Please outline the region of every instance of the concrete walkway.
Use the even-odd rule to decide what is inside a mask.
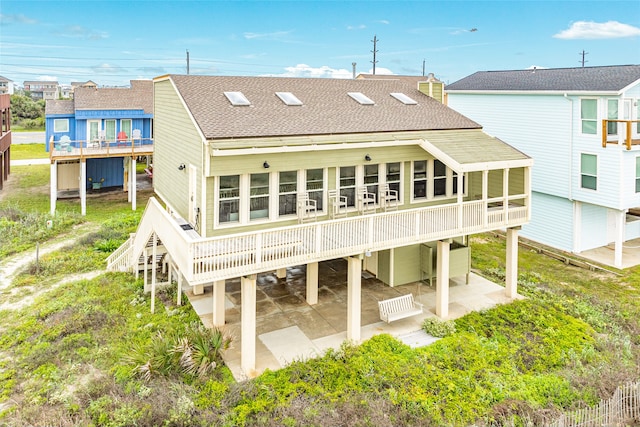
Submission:
[[[286,278],[278,279],[273,273],[258,275],[257,286],[256,376],[266,369],[277,370],[294,361],[320,356],[329,348],[338,349],[346,339],[347,295],[346,260],[339,259],[320,263],[319,271],[319,303],[310,307],[305,300],[305,273],[304,266],[288,268]],[[362,280],[361,337],[363,341],[382,333],[387,333],[414,347],[425,345],[436,340],[420,331],[424,318],[435,316],[435,287],[417,283],[391,288],[364,271]],[[504,288],[472,273],[469,284],[465,284],[465,276],[454,278],[450,281],[449,319],[458,318],[469,312],[493,307],[497,304],[511,302],[504,294]],[[241,340],[240,313],[240,279],[226,281],[226,331],[233,336],[232,348],[224,353],[223,358],[237,380],[248,379],[240,367],[240,344]],[[424,304],[425,312],[421,315],[399,320],[390,324],[380,321],[377,301],[409,293],[413,293],[415,299]],[[208,287],[203,295],[194,295],[189,289],[186,293],[194,309],[205,325],[211,326],[213,307],[212,288]]]

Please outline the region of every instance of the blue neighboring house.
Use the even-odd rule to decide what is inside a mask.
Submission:
[[[50,154],[52,163],[51,190],[52,215],[55,211],[55,200],[64,195],[79,195],[83,202],[83,215],[87,190],[95,190],[108,187],[122,187],[126,192],[135,178],[135,161],[138,156],[151,154],[153,149],[152,129],[153,113],[153,82],[144,80],[132,80],[129,88],[98,88],[94,86],[79,87],[75,89],[73,100],[48,100],[45,108],[46,132],[46,149]]]

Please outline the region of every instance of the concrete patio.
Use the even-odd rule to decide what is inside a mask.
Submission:
[[[337,349],[346,340],[347,320],[347,279],[346,262],[343,258],[319,263],[319,289],[318,304],[311,306],[305,302],[305,266],[288,268],[286,278],[277,279],[275,272],[258,275],[257,283],[256,376],[268,369],[273,370],[280,369],[292,361],[315,357],[323,354],[329,348]],[[414,347],[425,345],[436,340],[421,331],[421,324],[425,318],[435,316],[435,288],[423,283],[416,283],[392,288],[384,284],[365,271],[362,275],[361,336],[363,341],[377,334],[387,333]],[[469,312],[489,308],[498,304],[513,301],[505,296],[504,288],[477,275],[471,273],[469,283],[465,285],[465,275],[450,279],[449,319],[457,318]],[[223,358],[237,380],[247,379],[240,366],[240,279],[226,281],[226,330],[233,338],[232,347],[223,353]],[[399,320],[390,324],[380,321],[377,301],[411,293],[417,301],[424,305],[424,314]],[[190,289],[186,293],[194,309],[206,326],[212,326],[213,299],[211,287],[205,287],[204,294],[194,295]]]

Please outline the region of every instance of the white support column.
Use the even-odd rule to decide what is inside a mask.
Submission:
[[[81,207],[81,215],[84,216],[86,215],[86,198],[87,200],[86,191],[86,184],[87,180],[86,169],[86,160],[81,158],[80,165],[79,190],[80,195]]]
[[[136,162],[136,158],[132,156],[131,161],[131,166],[130,179],[131,183],[130,190],[130,195],[132,206],[132,210],[135,211],[136,209],[136,196],[137,198],[136,191],[137,183]]]
[[[54,217],[56,209],[57,193],[57,161],[52,161],[50,168],[50,214]]]
[[[449,297],[449,269],[450,247],[450,242],[439,240],[437,243],[437,268],[436,273],[437,277],[436,284],[436,315],[443,319],[448,319]]]
[[[151,294],[151,312],[154,313],[155,311],[155,301],[156,279],[156,273],[157,267],[156,269],[157,247],[157,235],[154,233],[152,237],[153,238],[152,255],[151,269],[152,275],[152,281],[151,285],[152,289]]]
[[[132,201],[131,197],[132,191],[131,193],[131,188],[130,159],[127,157],[123,157],[123,169],[124,173],[123,180],[123,191],[127,192],[128,202]]]
[[[214,327],[223,327],[225,324],[225,280],[213,281],[213,320],[212,322]]]
[[[505,288],[505,295],[509,298],[515,298],[517,294],[518,264],[518,233],[519,227],[509,228],[508,227],[506,237],[506,255]]]
[[[308,305],[314,305],[318,303],[318,262],[314,262],[312,263],[308,263],[306,267],[306,300]]]
[[[257,290],[256,283],[256,274],[248,276],[241,277],[241,367],[244,373],[250,378],[255,375],[256,361],[256,294]]]
[[[348,278],[348,302],[347,325],[347,339],[355,342],[359,342],[361,337],[361,261],[359,257],[348,257],[347,260],[348,264],[347,268]]]
[[[286,278],[286,267],[284,268],[280,268],[276,270],[276,276],[278,279],[285,278]]]
[[[616,213],[616,220],[615,239],[614,262],[615,267],[622,268],[623,264],[623,248],[625,233],[626,212],[622,210],[617,212]]]
[[[178,276],[177,295],[177,305],[180,306],[182,305],[182,284],[183,276],[181,272],[177,270],[176,272]]]

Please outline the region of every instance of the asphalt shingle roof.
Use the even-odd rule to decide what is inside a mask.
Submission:
[[[131,80],[131,88],[109,88],[77,87],[74,91],[75,110],[120,110],[141,109],[147,114],[153,114],[153,82],[150,80]]]
[[[614,92],[619,91],[633,83],[640,80],[640,65],[588,67],[551,69],[537,69],[502,71],[479,71],[445,87],[447,92],[464,91],[573,91],[596,92]]]
[[[406,83],[398,80],[334,79],[308,78],[201,76],[186,75],[169,75],[204,135],[208,139],[362,133],[425,130],[469,129],[482,128],[478,124],[415,89],[409,88]],[[225,91],[241,91],[249,100],[252,106],[232,106],[224,94]],[[287,106],[276,96],[275,92],[291,92],[302,101],[303,106]],[[361,92],[373,100],[376,105],[361,105],[348,96],[346,92]],[[405,105],[391,96],[391,92],[402,92],[417,101],[418,105]]]
[[[69,115],[74,114],[74,100],[47,100],[45,107],[45,115],[53,115],[62,114]]]

